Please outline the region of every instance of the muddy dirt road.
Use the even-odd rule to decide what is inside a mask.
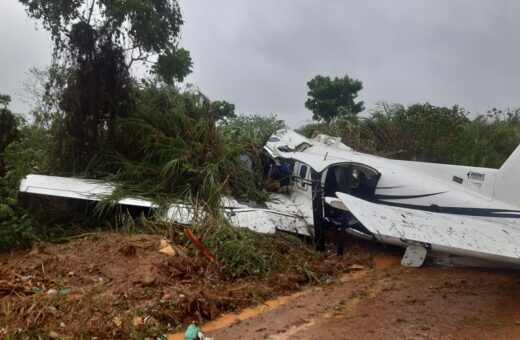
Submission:
[[[308,265],[324,283],[307,288],[309,280],[304,274],[287,271],[246,279],[226,280],[202,257],[174,256],[160,252],[162,237],[157,235],[135,235],[101,234],[78,239],[62,244],[38,244],[30,251],[7,254],[0,258],[0,338],[12,334],[12,338],[61,338],[136,339],[153,338],[183,330],[193,320],[203,324],[203,332],[216,339],[413,339],[421,338],[466,339],[520,339],[520,272],[427,266],[419,269],[405,268],[399,265],[402,250],[382,249],[378,244],[349,240],[347,255],[341,259],[332,254],[309,258]],[[184,339],[181,333],[170,336],[169,340]],[[238,314],[229,311],[240,310]]]
[[[310,289],[271,307],[266,307],[251,318],[225,325],[230,318],[210,323],[203,327],[209,336],[219,339],[374,339],[411,339],[432,338],[455,339],[514,339],[520,337],[520,276],[519,272],[462,268],[430,267],[416,269],[400,267],[398,257],[377,256],[374,267],[347,274],[339,280],[328,285]]]

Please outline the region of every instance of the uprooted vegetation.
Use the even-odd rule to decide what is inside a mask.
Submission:
[[[216,211],[222,196],[227,195],[243,199],[264,200],[269,196],[263,187],[259,154],[262,145],[272,132],[286,126],[274,116],[241,116],[216,124],[214,108],[206,97],[195,90],[181,91],[173,86],[159,86],[155,84],[142,83],[136,98],[136,110],[127,118],[117,121],[117,130],[125,132],[119,136],[114,147],[103,147],[84,168],[73,166],[74,172],[63,168],[60,161],[69,137],[63,133],[64,118],[58,114],[46,120],[41,117],[31,124],[22,125],[18,132],[21,137],[10,143],[2,157],[6,163],[6,174],[1,178],[3,203],[0,207],[0,225],[0,251],[28,247],[35,240],[52,240],[61,238],[61,228],[42,224],[40,219],[36,228],[27,213],[19,206],[18,187],[22,177],[31,173],[85,177],[99,179],[116,183],[118,187],[112,199],[122,196],[144,197],[165,205],[172,202],[187,202],[211,211]],[[238,157],[245,154],[251,161],[252,168],[248,168]],[[112,207],[109,201],[100,206],[100,210]],[[74,230],[63,230],[66,236],[74,235]],[[108,225],[102,218],[96,227]],[[84,232],[81,222],[77,234]]]
[[[98,234],[74,239],[64,244],[37,243],[31,251],[4,256],[0,265],[1,278],[0,283],[0,319],[7,328],[0,331],[18,338],[28,338],[38,335],[77,338],[134,338],[163,335],[180,329],[192,321],[200,323],[213,319],[223,312],[230,312],[262,301],[273,296],[297,290],[324,277],[330,278],[348,270],[352,264],[370,265],[370,257],[347,256],[343,259],[316,253],[293,236],[283,235],[260,235],[244,229],[230,237],[223,234],[235,231],[226,228],[208,232],[203,238],[218,259],[218,264],[211,264],[205,257],[187,254],[194,251],[178,237],[180,230],[172,231],[177,243],[175,256],[159,252],[163,237],[151,235]],[[242,251],[232,244],[236,237],[247,237],[249,241],[241,245],[254,246],[263,265],[251,272],[255,259],[250,266],[252,249]],[[214,244],[222,240],[224,245]]]
[[[230,123],[224,121],[221,131],[216,125],[210,101],[198,92],[188,92],[180,93],[173,87],[161,88],[147,86],[141,90],[136,113],[132,117],[120,121],[122,130],[126,131],[119,150],[109,150],[98,154],[87,172],[111,182],[120,183],[120,194],[147,197],[159,202],[181,201],[203,206],[210,210],[216,210],[222,196],[226,195],[235,197],[260,201],[267,199],[267,193],[263,188],[259,153],[262,145],[271,133],[284,126],[273,117],[251,117],[247,124],[243,124],[240,134],[247,134],[246,138],[238,138],[236,131],[227,129]],[[251,159],[253,168],[249,170],[239,158],[243,154]],[[272,129],[254,129],[255,126],[266,125]]]

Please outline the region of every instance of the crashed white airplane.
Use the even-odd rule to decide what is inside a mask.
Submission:
[[[402,264],[410,266],[421,266],[427,253],[447,261],[464,263],[465,258],[479,259],[481,264],[502,263],[516,265],[520,264],[520,146],[516,149],[506,162],[498,169],[393,160],[357,152],[341,143],[341,139],[322,135],[310,140],[292,131],[282,130],[272,135],[264,149],[274,161],[273,167],[282,162],[286,162],[293,166],[293,180],[291,200],[295,202],[312,201],[312,211],[315,236],[320,241],[323,229],[344,226],[350,234],[388,244],[401,246],[407,248]]]
[[[359,237],[407,248],[402,263],[408,266],[420,267],[428,254],[447,263],[491,265],[498,264],[520,266],[520,168],[520,146],[499,169],[392,160],[357,152],[342,143],[340,138],[320,135],[313,139],[308,139],[290,130],[280,130],[271,136],[265,147],[264,172],[269,181],[278,191],[265,206],[253,206],[225,198],[222,202],[222,211],[233,226],[250,228],[259,232],[270,233],[278,229],[305,235],[314,234],[319,246],[323,248],[324,230],[342,230]],[[93,181],[46,176],[30,175],[21,182],[20,192],[25,193],[97,201],[109,196],[115,190],[113,185]],[[163,219],[183,223],[190,223],[196,215],[189,205],[177,204],[169,207]],[[129,198],[118,201],[122,205],[156,208],[153,202]]]

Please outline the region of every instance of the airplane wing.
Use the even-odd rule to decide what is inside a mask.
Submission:
[[[226,196],[222,201],[222,212],[232,226],[243,227],[262,233],[273,233],[278,229],[310,236],[310,231],[308,227],[308,220],[313,218],[302,214],[294,202],[286,200],[267,202],[267,208],[255,208],[242,204]],[[94,180],[38,175],[29,175],[21,181],[19,192],[27,194],[74,199],[97,202],[110,197],[116,188],[114,184]],[[189,204],[178,203],[169,205],[165,214],[159,217],[165,221],[186,224],[191,224],[198,218],[203,219],[205,215],[203,211]],[[159,204],[151,201],[137,198],[127,197],[118,200],[117,204],[151,209],[159,208]],[[302,206],[303,210],[312,211],[312,207]]]
[[[100,201],[112,195],[115,189],[114,185],[94,180],[38,175],[29,175],[21,181],[19,192],[25,193],[48,196],[78,199],[92,201]],[[157,208],[158,205],[146,200],[135,198],[123,198],[118,201],[119,204],[125,205],[136,206],[146,208]]]
[[[336,192],[338,199],[327,198],[327,202],[335,207],[351,212],[380,242],[407,247],[412,246],[421,246],[431,251],[481,259],[490,261],[520,265],[520,226],[514,222],[503,220],[492,222],[459,215],[454,215],[415,210],[372,203],[341,192]]]

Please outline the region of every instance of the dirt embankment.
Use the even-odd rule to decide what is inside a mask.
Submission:
[[[202,323],[217,318],[221,313],[233,311],[262,302],[277,295],[298,291],[315,277],[309,274],[328,279],[348,270],[352,264],[370,261],[368,257],[348,257],[341,260],[331,256],[315,256],[307,258],[308,270],[299,272],[290,267],[284,272],[272,273],[265,277],[252,277],[248,279],[226,280],[216,265],[210,265],[205,257],[173,256],[159,252],[161,236],[105,234],[73,240],[64,244],[38,244],[29,252],[20,252],[0,257],[0,336],[13,333],[17,338],[32,337],[39,335],[62,338],[139,338],[149,336],[157,336],[181,330],[190,322]]]

